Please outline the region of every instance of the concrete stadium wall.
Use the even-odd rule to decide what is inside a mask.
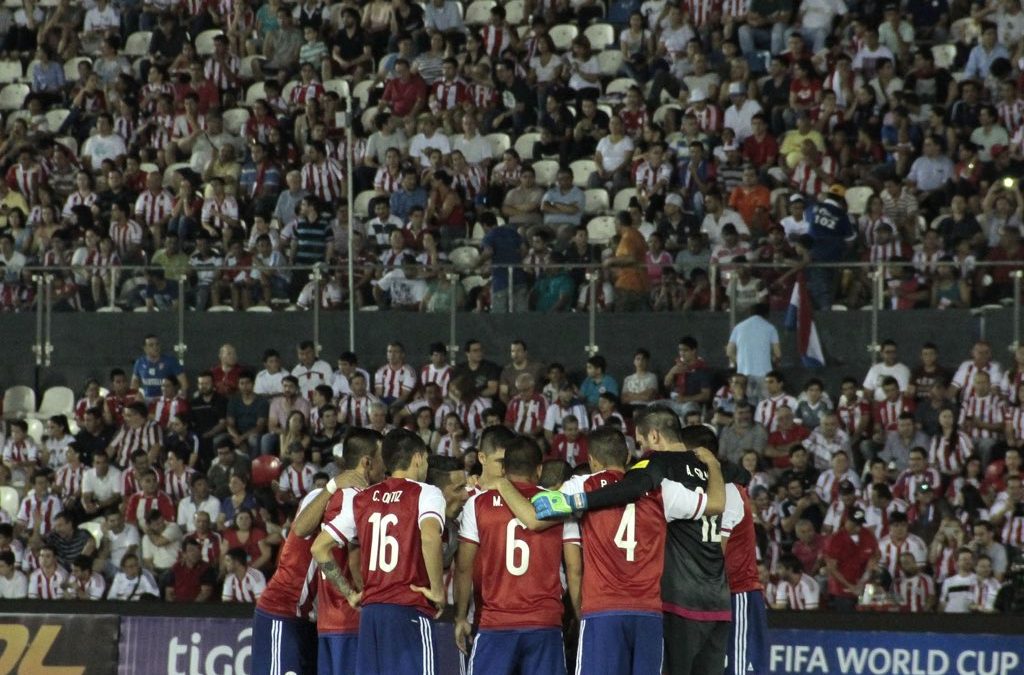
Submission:
[[[86,377],[105,378],[112,366],[128,367],[141,352],[141,341],[148,332],[158,334],[168,352],[177,340],[177,316],[172,313],[136,314],[53,314],[51,367],[36,369],[33,353],[37,319],[32,313],[0,316],[0,387],[20,383],[42,387],[65,384],[78,390]],[[728,315],[724,314],[598,314],[596,325],[597,345],[609,361],[611,373],[619,378],[631,372],[632,351],[642,345],[652,352],[655,369],[663,373],[675,355],[678,337],[689,334],[699,339],[703,356],[717,369],[727,368],[724,349],[729,333]],[[243,363],[258,365],[263,349],[273,346],[283,353],[287,364],[294,360],[294,343],[313,336],[313,313],[187,313],[185,326],[186,368],[192,374],[215,363],[218,346],[227,341],[235,344]],[[457,316],[457,342],[476,337],[484,343],[489,358],[502,364],[507,361],[507,343],[518,336],[526,340],[535,359],[563,362],[571,371],[582,372],[589,327],[587,314],[542,315],[538,314],[492,315],[468,313]],[[929,340],[939,345],[945,364],[953,365],[963,359],[980,333],[980,320],[966,311],[880,312],[879,339],[890,337],[898,341],[905,361],[915,363],[919,344]],[[357,315],[356,349],[365,365],[376,367],[383,359],[386,341],[401,339],[415,364],[421,362],[430,342],[449,340],[449,316],[367,311]],[[817,374],[834,386],[843,375],[862,375],[870,364],[871,316],[870,311],[817,313],[816,320],[829,365]],[[324,312],[320,314],[323,355],[332,365],[340,352],[348,348],[347,312]],[[994,343],[997,360],[1011,359],[1005,348],[1013,338],[1012,311],[1007,309],[988,315],[984,334]],[[784,365],[799,383],[808,374],[799,367],[794,335],[782,329],[782,316],[773,317],[783,339]]]

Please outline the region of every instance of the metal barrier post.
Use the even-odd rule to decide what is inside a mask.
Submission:
[[[109,269],[110,275],[108,290],[109,306],[112,310],[116,307],[117,273],[117,267],[113,266]]]
[[[1013,342],[1011,348],[1012,351],[1016,351],[1017,347],[1020,346],[1021,296],[1021,292],[1022,276],[1024,276],[1024,272],[1018,270],[1011,273],[1013,281]]]
[[[36,287],[35,308],[36,306],[36,332],[35,341],[32,350],[35,357],[35,365],[38,367],[43,365],[43,354],[44,312],[41,281],[43,276],[34,273],[31,278]]]
[[[513,283],[514,279],[514,268],[511,264],[508,268],[508,293],[507,291],[508,299],[508,311],[510,314],[514,312],[514,287]]]
[[[449,342],[447,349],[449,362],[453,367],[456,362],[456,355],[458,351],[457,335],[456,331],[457,327],[457,284],[459,284],[459,275],[452,273],[445,273],[445,277],[450,283],[450,309]]]
[[[596,343],[596,284],[600,282],[601,275],[597,272],[593,271],[586,271],[585,278],[588,282],[588,304],[589,342],[585,349],[588,357],[596,355],[599,351],[599,347]]]
[[[347,100],[346,122],[347,150],[346,154],[347,172],[347,199],[348,221],[347,252],[348,317],[349,343],[349,348],[352,352],[356,352],[355,337],[354,256],[353,247],[354,219],[353,172],[353,124],[354,120],[353,107],[353,100],[350,95]]]
[[[884,289],[885,267],[884,264],[872,272],[872,287],[871,326],[871,342],[868,347],[872,364],[878,360],[880,354],[879,335],[879,315],[884,299]]]
[[[44,366],[48,368],[51,364],[51,357],[53,350],[53,345],[51,340],[52,330],[52,292],[53,276],[49,274],[44,275],[45,283],[45,342],[43,346]]]
[[[727,289],[729,302],[729,319],[730,331],[735,327],[737,320],[736,296],[738,279],[737,278],[737,274],[734,272],[729,275],[729,280]]]
[[[710,303],[711,311],[716,311],[718,302],[718,266],[716,263],[712,263],[709,267],[710,277],[709,281],[710,283],[710,290],[711,298]]]
[[[322,300],[321,295],[321,268],[319,263],[313,266],[312,275],[314,282],[313,326],[313,340],[315,352],[319,357],[321,348],[320,341],[320,305]]]
[[[185,366],[185,355],[187,351],[187,347],[185,343],[185,317],[186,303],[185,288],[187,281],[187,275],[182,275],[179,279],[177,311],[178,327],[178,340],[174,347],[174,351],[178,360],[181,365]]]

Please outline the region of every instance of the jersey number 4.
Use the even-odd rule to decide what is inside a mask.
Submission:
[[[384,515],[380,513],[373,513],[368,519],[373,528],[371,538],[368,569],[372,571],[380,571],[386,573],[392,572],[397,567],[399,551],[399,544],[397,539],[387,534],[389,527],[398,524],[398,517],[394,514]]]

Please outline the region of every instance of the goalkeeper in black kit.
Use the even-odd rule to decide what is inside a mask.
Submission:
[[[731,619],[730,591],[726,581],[720,516],[706,516],[694,521],[679,520],[669,523],[661,590],[664,619],[665,671],[668,675],[707,675],[723,673]],[[633,503],[650,491],[658,489],[663,479],[672,479],[691,489],[708,493],[708,480],[723,481],[720,473],[711,474],[706,466],[691,450],[703,447],[717,455],[718,441],[715,432],[704,424],[682,427],[676,412],[665,406],[650,406],[637,420],[636,439],[648,454],[628,471],[622,480],[598,490],[566,496],[556,492],[539,493],[532,499],[538,517],[543,519],[560,518],[580,512]]]

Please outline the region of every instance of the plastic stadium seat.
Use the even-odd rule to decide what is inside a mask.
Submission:
[[[353,201],[354,215],[365,218],[370,216],[369,207],[371,201],[375,198],[379,196],[374,190],[366,190],[356,195]]]
[[[51,133],[56,133],[70,113],[69,109],[60,108],[47,111],[45,116]]]
[[[219,36],[223,35],[223,31],[216,29],[202,31],[195,39],[195,45],[197,54],[201,56],[208,56],[214,53],[214,39]]]
[[[846,192],[845,196],[848,212],[852,215],[861,215],[865,213],[868,201],[874,195],[874,191],[871,187],[863,186],[850,187]]]
[[[283,101],[290,101],[291,93],[294,89],[300,83],[296,80],[293,80],[286,83],[283,87],[281,93],[281,97]]]
[[[468,241],[474,245],[479,245],[484,237],[485,233],[483,226],[480,222],[475,222],[471,235]]]
[[[623,77],[612,80],[607,86],[605,91],[606,95],[611,96],[612,94],[625,96],[629,89],[637,83],[633,78],[627,78]]]
[[[361,115],[361,120],[364,130],[370,130],[374,129],[373,124],[374,119],[378,113],[378,106],[371,106],[365,109],[364,109]]]
[[[624,58],[621,51],[613,48],[600,52],[597,57],[600,68],[601,75],[607,77],[615,77],[618,73],[624,61]],[[631,84],[634,81],[630,80]]]
[[[26,420],[28,428],[27,431],[27,435],[38,444],[42,443],[45,432],[45,428],[42,421],[38,419],[30,419]]]
[[[482,276],[476,275],[463,278],[461,282],[464,290],[467,294],[476,288],[487,285],[487,281]]]
[[[77,82],[79,78],[78,65],[82,62],[92,63],[92,59],[88,57],[83,56],[81,57],[75,57],[70,59],[65,62],[63,67],[66,80],[69,82]]]
[[[573,183],[578,187],[585,189],[587,186],[591,175],[598,170],[598,166],[593,160],[581,159],[571,163],[569,167],[573,175]]]
[[[251,55],[242,58],[240,64],[239,73],[242,79],[247,80],[251,80],[255,79],[256,75],[253,65],[256,61],[265,60],[267,59],[260,55]]]
[[[582,34],[590,41],[592,49],[596,52],[602,51],[613,45],[615,41],[615,34],[614,29],[610,24],[602,23],[589,25]]]
[[[12,130],[17,120],[22,120],[29,121],[31,118],[31,113],[26,109],[19,109],[11,112],[7,117],[4,127],[9,134]]]
[[[940,44],[931,46],[931,50],[936,67],[947,69],[951,68],[955,60],[957,53],[957,47],[953,44]]]
[[[254,84],[250,85],[246,91],[245,100],[245,104],[248,106],[252,106],[258,100],[265,97],[265,86],[264,82],[255,82]]]
[[[173,176],[180,170],[190,168],[190,164],[187,162],[179,162],[170,165],[164,170],[163,181],[164,186],[170,186],[173,181]]]
[[[449,255],[449,259],[459,272],[466,273],[472,271],[480,256],[480,252],[475,246],[462,246],[454,249]]]
[[[675,110],[681,113],[683,109],[679,104],[663,104],[656,110],[652,118],[653,121],[657,123],[662,123],[669,110]]]
[[[64,386],[55,386],[47,389],[44,393],[37,412],[29,416],[41,419],[47,419],[52,416],[61,414],[69,416],[73,414],[75,399],[75,395],[73,390]]]
[[[637,190],[634,188],[624,188],[616,193],[613,202],[613,209],[616,213],[620,211],[628,210],[630,201],[637,196]]]
[[[557,51],[566,51],[570,49],[572,41],[578,36],[579,30],[576,25],[566,24],[559,24],[550,28],[548,33]]]
[[[481,26],[489,23],[490,17],[490,10],[497,4],[492,0],[476,0],[466,7],[465,14],[464,23],[469,26]]]
[[[585,215],[602,215],[609,210],[609,196],[607,191],[601,188],[585,189],[585,206],[584,211]]]
[[[145,305],[140,306],[136,307],[132,310],[135,313],[143,313],[156,312],[160,311],[158,307],[155,306],[151,308]]]
[[[142,173],[147,174],[155,172],[159,172],[159,168],[157,164],[148,162],[144,163],[140,163],[139,168]]]
[[[615,234],[615,218],[611,216],[600,216],[590,220],[587,225],[588,235],[591,243],[598,244],[606,244]]]
[[[515,141],[514,148],[519,155],[521,160],[528,161],[532,160],[534,146],[540,139],[540,134],[535,132],[521,134]]]
[[[234,308],[230,305],[216,305],[208,308],[207,312],[222,313],[229,312],[233,312]]]
[[[352,96],[360,101],[360,106],[364,108],[368,105],[370,99],[370,95],[375,85],[374,80],[369,79],[358,82],[352,89]]]
[[[273,311],[272,308],[266,305],[254,305],[247,308],[246,312],[261,313],[269,313]]]
[[[486,140],[490,143],[492,150],[492,157],[497,160],[500,160],[504,152],[511,147],[511,140],[508,134],[500,133],[491,133],[486,136]]]
[[[125,43],[124,50],[124,54],[129,57],[140,57],[148,55],[153,32],[147,31],[137,31],[129,35]]]
[[[223,124],[226,131],[231,134],[239,135],[250,117],[249,111],[244,108],[233,108],[223,112]]]
[[[334,92],[343,99],[348,98],[350,91],[349,84],[345,79],[335,78],[324,81],[323,84],[325,91]]]
[[[524,0],[510,0],[505,4],[506,16],[509,25],[515,26],[520,24],[524,21],[525,15],[525,5]]]
[[[17,385],[9,388],[5,391],[3,399],[3,413],[5,418],[10,419],[21,418],[36,412],[36,396],[34,390],[27,386],[21,385]]]
[[[29,85],[22,83],[12,83],[4,86],[0,91],[0,110],[18,110],[23,107],[25,99],[31,91]]]
[[[78,151],[78,142],[74,137],[68,136],[62,136],[54,139],[56,143],[59,143],[72,153],[72,155],[77,155]]]
[[[0,486],[0,510],[4,511],[12,522],[15,520],[20,504],[20,499],[19,494],[16,488],[9,486]]]
[[[278,457],[271,455],[262,455],[252,460],[251,469],[251,482],[254,487],[269,487],[272,481],[277,480],[282,470],[282,465],[281,461]]]
[[[7,61],[0,61],[0,83],[6,84],[16,82],[22,79],[23,75],[22,65],[20,61],[12,60]]]
[[[102,545],[103,539],[103,531],[101,523],[97,521],[88,521],[79,525],[79,528],[88,532],[93,538],[98,549]]]
[[[543,160],[534,163],[533,168],[535,172],[536,180],[537,184],[543,187],[548,187],[554,184],[559,168],[559,163],[552,160]]]

